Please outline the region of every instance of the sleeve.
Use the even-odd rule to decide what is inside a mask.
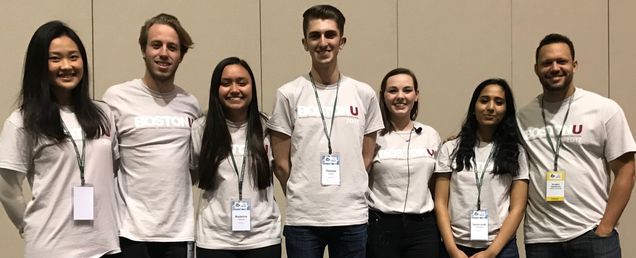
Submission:
[[[454,149],[453,145],[451,141],[449,141],[442,145],[438,153],[438,157],[437,157],[435,169],[435,173],[446,173],[453,172],[452,166],[451,154],[453,149]]]
[[[271,130],[285,134],[291,136],[293,129],[293,117],[292,113],[293,108],[290,102],[288,97],[283,94],[280,88],[277,92],[276,100],[274,105],[274,109],[270,118],[267,123],[267,127]]]
[[[20,172],[26,174],[29,169],[32,165],[32,152],[33,142],[30,136],[23,127],[16,125],[15,121],[11,121],[11,117],[5,121],[2,131],[0,134],[0,168]]]
[[[626,118],[623,111],[616,102],[612,101],[610,110],[610,113],[602,117],[607,117],[608,119],[604,125],[606,134],[604,144],[604,155],[607,161],[612,161],[624,154],[630,152],[636,152],[636,144],[633,137]]]
[[[365,124],[365,135],[370,133],[375,132],[384,128],[384,126],[379,105],[379,102],[373,90],[367,107],[367,114]]]
[[[191,148],[190,155],[190,170],[194,170],[198,169],[199,164],[199,159],[201,148],[203,132],[205,125],[204,118],[200,119],[201,120],[196,120],[191,129],[191,137],[190,144]]]
[[[513,180],[528,180],[529,178],[529,165],[527,159],[527,155],[525,149],[520,144],[519,149],[519,158],[518,156],[519,170],[517,176],[513,177]]]

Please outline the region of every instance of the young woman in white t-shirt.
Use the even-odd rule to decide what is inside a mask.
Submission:
[[[264,125],[267,118],[258,111],[256,85],[252,71],[245,61],[235,57],[230,57],[221,61],[214,70],[211,81],[209,100],[209,110],[206,116],[196,120],[192,128],[193,155],[192,166],[198,176],[198,185],[203,191],[197,211],[197,257],[250,257],[277,258],[281,256],[280,215],[273,196],[273,175],[271,167],[271,149]]]
[[[118,157],[116,137],[111,112],[105,104],[92,101],[89,96],[89,77],[86,51],[78,35],[60,21],[51,21],[39,27],[33,35],[27,48],[19,109],[13,112],[6,121],[0,135],[0,198],[9,217],[19,231],[25,242],[24,257],[100,257],[119,252],[116,217],[113,202],[114,161]],[[22,193],[22,184],[25,176],[28,180],[33,198],[25,199]]]
[[[528,171],[525,153],[520,143],[520,137],[516,126],[514,99],[508,83],[502,79],[487,79],[477,86],[472,96],[465,121],[457,138],[446,142],[440,149],[436,166],[435,205],[438,226],[443,239],[442,257],[518,257],[515,234],[525,210],[528,184]]]
[[[396,257],[437,257],[439,253],[440,241],[433,210],[434,206],[429,184],[435,168],[435,155],[441,143],[439,134],[432,128],[415,121],[418,113],[419,90],[416,77],[410,70],[403,68],[396,68],[387,73],[381,82],[380,97],[380,107],[385,128],[379,132],[376,143],[378,147],[369,176],[369,217],[367,257],[389,258]]]

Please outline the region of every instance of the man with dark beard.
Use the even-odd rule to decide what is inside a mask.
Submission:
[[[568,37],[558,34],[550,34],[543,39],[536,50],[535,72],[543,88],[543,93],[520,110],[517,117],[529,158],[530,181],[524,231],[527,257],[557,258],[568,257],[621,257],[618,235],[615,228],[620,217],[629,200],[634,183],[634,154],[636,146],[623,111],[615,101],[574,86],[573,77],[577,67],[573,43]],[[615,174],[615,181],[611,183],[610,170]]]
[[[146,67],[144,77],[110,87],[104,95],[103,100],[109,104],[114,113],[118,132],[120,153],[121,157],[117,181],[118,185],[117,191],[119,210],[120,243],[123,257],[147,258],[164,257],[187,257],[189,242],[194,241],[194,221],[189,164],[189,145],[191,124],[201,114],[198,102],[195,97],[174,84],[175,73],[186,52],[193,44],[191,39],[176,17],[166,14],[160,14],[147,20],[141,29],[139,42]]]

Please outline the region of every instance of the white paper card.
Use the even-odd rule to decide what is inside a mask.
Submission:
[[[321,182],[323,186],[340,185],[340,157],[339,153],[328,154],[324,153],[321,156]]]
[[[232,201],[231,204],[232,231],[251,231],[251,216],[250,211],[251,209],[249,200],[244,199],[240,201]]]
[[[91,186],[73,186],[73,216],[74,220],[94,220],[94,188]]]
[[[487,210],[472,210],[470,216],[470,240],[483,241],[488,241],[488,214]]]

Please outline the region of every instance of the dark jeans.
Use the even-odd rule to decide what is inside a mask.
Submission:
[[[140,242],[131,240],[126,238],[120,237],[120,242],[121,252],[118,257],[125,258],[188,258],[188,242]]]
[[[301,226],[285,226],[283,231],[285,238],[287,256],[290,258],[322,258],[324,252],[325,246],[328,246],[329,254],[329,258],[364,258],[365,256],[367,237],[367,224],[360,225],[325,227]]]
[[[621,251],[618,234],[616,230],[613,230],[609,237],[599,237],[592,229],[584,234],[566,242],[552,243],[525,244],[527,258],[533,258],[537,257],[544,258],[621,258]]]
[[[516,242],[516,238],[511,239],[502,249],[496,257],[499,258],[519,258],[519,253],[518,248]],[[487,248],[473,248],[460,245],[456,246],[462,251],[469,257],[477,253],[485,250]],[[441,245],[440,258],[446,258],[450,257],[448,253],[443,244]]]
[[[438,257],[440,245],[440,236],[436,224],[436,220],[433,212],[429,212],[424,214],[387,214],[373,210],[369,210],[369,222],[367,252],[367,257],[372,258],[429,257]]]
[[[281,258],[281,245],[279,244],[270,246],[246,250],[220,250],[206,249],[198,247],[196,249],[196,257],[199,258]]]

